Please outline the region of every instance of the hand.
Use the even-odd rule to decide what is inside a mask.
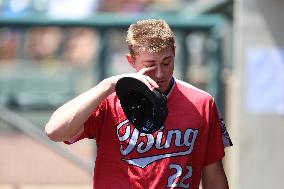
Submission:
[[[151,77],[147,76],[147,73],[152,71],[156,69],[156,66],[152,66],[150,67],[146,67],[141,69],[137,74],[139,74],[143,76],[142,78],[136,77],[134,78],[138,79],[144,83],[152,90],[155,88],[156,88],[160,87],[158,85]]]
[[[106,79],[105,79],[110,86],[110,91],[111,93],[115,91],[115,87],[117,82],[120,78],[127,77],[132,77],[137,79],[141,81],[147,85],[150,90],[152,90],[159,87],[157,83],[152,79],[148,76],[146,74],[151,71],[157,68],[154,66],[150,67],[148,67],[142,68],[139,72],[135,73],[123,74],[115,76],[110,77]]]

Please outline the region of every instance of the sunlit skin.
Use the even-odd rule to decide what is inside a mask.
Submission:
[[[137,72],[144,68],[148,68],[145,74],[146,75],[153,79],[158,85],[161,91],[164,92],[168,89],[171,79],[173,75],[174,68],[175,48],[171,46],[164,49],[159,52],[155,52],[141,51],[138,53],[140,54],[133,57],[129,54],[126,55],[128,61]]]

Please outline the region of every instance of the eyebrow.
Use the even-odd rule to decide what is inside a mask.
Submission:
[[[171,58],[173,58],[173,56],[168,56],[164,58],[163,59],[163,60]]]
[[[154,60],[145,60],[142,62],[150,63],[154,63],[156,61]],[[163,60],[169,59],[174,57],[172,56],[166,56],[168,57],[164,57]]]

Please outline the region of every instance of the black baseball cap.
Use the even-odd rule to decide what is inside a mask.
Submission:
[[[149,89],[147,85],[141,81],[135,78],[131,77],[124,77],[119,79],[115,87],[116,93],[120,101],[123,110],[126,116],[132,125],[138,130],[143,133],[149,134],[155,132],[165,125],[164,123],[168,114],[167,103],[167,98],[157,87],[153,91]]]

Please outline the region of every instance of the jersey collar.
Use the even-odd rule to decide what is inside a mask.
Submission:
[[[168,88],[165,92],[164,94],[168,97],[167,98],[169,97],[174,87],[176,82],[174,77],[172,77]]]

